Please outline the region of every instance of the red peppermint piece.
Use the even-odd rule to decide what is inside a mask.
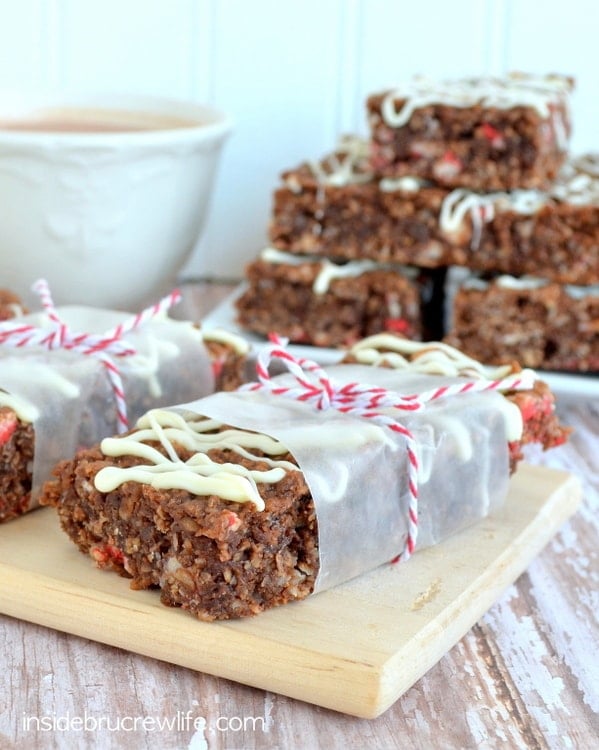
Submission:
[[[451,180],[461,172],[463,168],[462,162],[452,151],[448,150],[443,155],[435,164],[433,168],[434,177],[441,182]]]
[[[536,399],[531,394],[523,393],[518,393],[516,399],[516,403],[521,412],[524,423],[542,416],[549,416],[553,412],[554,406],[552,399],[549,397],[545,397],[540,400]]]
[[[121,550],[110,544],[104,544],[106,545],[92,547],[90,550],[90,554],[99,566],[101,567],[111,562],[121,566],[124,564],[124,555]]]
[[[408,321],[403,318],[387,318],[385,321],[385,330],[396,333],[406,334],[409,330],[409,325]]]
[[[483,123],[481,126],[481,130],[483,135],[491,144],[495,148],[501,148],[505,146],[505,140],[503,134],[497,129],[489,123]]]
[[[237,514],[231,511],[226,511],[224,515],[226,520],[227,528],[232,531],[238,530],[242,523],[241,520]]]
[[[212,361],[211,367],[213,375],[216,381],[220,377],[223,369],[224,363],[224,359],[216,359]]]
[[[538,413],[537,409],[537,405],[534,399],[530,398],[519,398],[518,401],[518,405],[520,409],[522,416],[524,422],[527,422],[535,417]]]
[[[8,412],[0,415],[0,445],[4,445],[10,440],[16,429],[18,424],[18,420],[16,416],[13,412]]]
[[[292,342],[300,343],[308,341],[308,336],[305,330],[298,326],[292,329],[289,337]]]

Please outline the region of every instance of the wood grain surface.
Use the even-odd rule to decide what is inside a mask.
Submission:
[[[599,465],[599,396],[576,398],[563,394],[557,403],[562,420],[576,429],[567,445],[545,454],[530,451],[527,461],[575,473],[582,483],[582,502],[578,511],[497,602],[451,650],[379,718],[371,720],[355,718],[294,699],[194,671],[9,617],[0,615],[0,748],[178,748],[231,750],[261,748],[414,748],[431,749],[510,748],[596,748],[599,735],[599,669],[597,660]],[[231,289],[198,284],[187,292],[187,305],[200,317]],[[244,658],[231,646],[218,655],[225,663]]]

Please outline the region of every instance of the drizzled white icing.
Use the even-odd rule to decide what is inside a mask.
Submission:
[[[599,284],[595,284],[587,286],[573,285],[564,285],[564,289],[567,294],[574,299],[580,300],[589,297],[599,297]]]
[[[379,189],[384,192],[392,192],[396,191],[411,192],[416,192],[429,184],[427,181],[413,176],[402,176],[404,177],[390,178],[384,178],[379,181]]]
[[[246,354],[249,350],[249,343],[242,337],[227,330],[219,328],[212,328],[207,330],[202,329],[202,337],[205,342],[210,342],[221,343],[227,345],[240,355]]]
[[[454,189],[444,199],[440,215],[440,227],[448,233],[456,232],[461,226],[465,217],[469,212],[474,222],[477,215],[487,222],[492,220],[496,212],[511,211],[522,214],[534,214],[552,200],[570,204],[595,206],[599,205],[599,154],[587,154],[570,160],[565,163],[550,190],[546,192],[533,189],[524,189],[507,192],[475,193],[463,188]],[[430,187],[430,182],[412,177],[403,177],[398,179],[386,178],[379,183],[380,189],[387,192],[398,190],[415,192],[424,187]]]
[[[328,290],[332,281],[337,279],[358,277],[366,272],[379,269],[381,265],[369,260],[351,261],[343,265],[338,265],[326,260],[322,262],[321,269],[313,285],[313,290],[316,295],[320,295],[325,294]]]
[[[25,423],[34,423],[39,417],[39,409],[35,407],[32,403],[18,396],[6,392],[0,389],[0,406],[9,407],[14,411],[19,420]]]
[[[471,245],[474,249],[479,246],[483,224],[491,222],[497,213],[510,211],[523,215],[533,215],[552,200],[573,205],[590,206],[599,206],[599,156],[587,155],[571,160],[564,165],[557,180],[548,193],[537,190],[519,190],[481,194],[460,188],[449,193],[443,201],[439,217],[440,229],[447,234],[453,234],[462,228],[467,214],[471,218],[473,230]]]
[[[537,289],[545,286],[549,281],[531,276],[515,277],[508,275],[500,275],[496,281],[497,285],[503,288],[518,290],[528,290]]]
[[[462,288],[469,289],[486,290],[492,283],[502,288],[514,290],[533,290],[541,288],[553,282],[548,280],[526,275],[518,278],[508,275],[502,275],[497,277],[491,282],[472,275],[466,279],[461,283]],[[584,286],[563,284],[562,288],[566,294],[575,299],[582,299],[586,297],[599,297],[599,284],[588,285]]]
[[[310,161],[308,165],[313,175],[321,185],[325,185],[339,187],[351,184],[358,184],[369,182],[373,176],[367,168],[368,158],[368,143],[362,138],[351,136],[346,136],[340,140],[335,152],[321,161]],[[289,186],[294,189],[293,181]]]
[[[563,166],[559,176],[548,195],[562,202],[577,205],[599,206],[599,154],[585,154],[570,160]]]
[[[547,76],[543,77],[516,75],[511,75],[502,79],[492,78],[481,78],[439,82],[421,78],[415,78],[410,82],[391,91],[384,97],[381,107],[381,113],[384,120],[390,127],[400,127],[406,124],[416,110],[430,105],[439,104],[462,108],[470,107],[479,104],[485,107],[508,109],[519,106],[533,107],[543,119],[551,116],[551,104],[563,98],[572,88],[571,82],[564,76]],[[396,100],[406,100],[401,109],[397,112],[395,104]],[[567,130],[561,122],[563,129],[562,138]]]
[[[419,342],[401,338],[388,333],[381,333],[363,339],[354,345],[349,351],[359,363],[377,366],[384,364],[398,370],[406,370],[414,372],[451,377],[468,377],[474,379],[502,379],[514,371],[511,365],[493,367],[484,365],[455,348],[442,342]]]
[[[573,162],[575,167],[582,171],[599,178],[599,154],[595,153],[591,153],[589,154],[584,154],[574,159]]]
[[[400,371],[404,374],[421,374],[454,378],[467,378],[473,380],[501,380],[514,372],[512,365],[490,366],[484,365],[455,348],[442,342],[418,342],[398,337],[388,333],[381,333],[363,339],[355,344],[349,351],[358,363],[377,367],[384,366]],[[505,422],[508,441],[518,440],[521,436],[523,428],[521,411],[511,402],[504,400],[501,409]],[[473,447],[469,441],[469,435],[461,428],[459,415],[446,418],[446,428],[455,437],[463,456],[471,455]],[[532,371],[528,370],[522,374],[532,375]],[[395,387],[401,389],[401,379]]]
[[[470,214],[472,221],[473,231],[472,244],[479,243],[482,230],[482,223],[491,219],[494,214],[495,194],[485,195],[479,195],[463,189],[455,189],[443,200],[439,216],[439,226],[443,232],[450,235],[454,234],[462,229],[466,215]]]
[[[169,410],[157,409],[151,411],[139,420],[135,431],[122,437],[103,439],[100,450],[108,457],[129,456],[141,458],[145,463],[130,467],[103,467],[93,481],[100,492],[110,492],[128,481],[146,484],[159,489],[182,489],[199,496],[215,495],[223,499],[236,502],[252,502],[259,511],[265,508],[256,484],[272,484],[281,480],[287,471],[298,470],[291,462],[270,458],[285,453],[286,449],[281,443],[263,434],[234,429],[225,429],[216,421],[193,415],[183,415]],[[267,470],[249,469],[238,463],[218,463],[209,457],[207,452],[214,449],[229,450],[245,458],[266,463],[271,468]],[[176,446],[181,446],[193,454],[185,462],[179,457]],[[152,446],[152,442],[161,444],[166,455]],[[257,450],[266,455],[256,455],[247,448]]]
[[[25,312],[23,308],[19,303],[13,302],[6,305],[11,312],[13,317],[19,317],[24,316]]]
[[[316,263],[320,264],[320,269],[313,283],[312,289],[315,294],[321,295],[327,292],[333,280],[342,278],[357,277],[367,272],[377,270],[390,270],[395,271],[409,278],[414,278],[417,272],[415,269],[395,264],[384,264],[366,259],[362,260],[351,261],[341,264],[334,263],[328,259],[319,256],[299,255],[285,252],[269,246],[260,252],[260,258],[268,263],[298,266],[308,263]]]

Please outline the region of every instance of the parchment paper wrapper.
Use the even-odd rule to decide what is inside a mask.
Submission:
[[[318,522],[320,566],[314,592],[325,590],[386,563],[403,551],[408,532],[407,452],[405,438],[387,428],[360,417],[345,415],[333,409],[318,412],[314,407],[279,395],[248,391],[215,394],[196,402],[175,407],[177,411],[191,411],[236,427],[268,434],[285,445],[297,461],[311,491]],[[432,545],[499,507],[506,495],[509,478],[507,422],[520,419],[516,408],[498,393],[460,395],[429,403],[421,413],[401,413],[400,422],[410,429],[416,441],[420,465],[419,488],[419,532],[417,548]],[[345,365],[326,369],[338,383],[356,382],[384,387],[405,395],[460,381],[450,378],[407,374],[364,366]],[[292,383],[288,376],[276,376],[275,382]]]
[[[33,423],[35,434],[34,458],[32,470],[32,499],[29,509],[37,505],[35,498],[38,490],[58,461],[72,456],[78,448],[92,445],[117,432],[117,415],[115,398],[104,367],[97,358],[63,350],[46,351],[38,347],[18,349],[0,346],[0,389],[17,398],[21,407],[20,414]],[[168,404],[201,397],[213,391],[214,381],[210,360],[199,331],[190,322],[176,321],[165,316],[152,319],[137,330],[123,337],[122,341],[136,350],[134,355],[114,358],[122,378],[127,404],[127,414],[131,426],[147,410]],[[65,307],[58,310],[61,319],[77,332],[103,334],[129,317],[126,313],[80,307]],[[21,317],[17,321],[31,323],[38,327],[48,327],[47,319],[42,313]]]

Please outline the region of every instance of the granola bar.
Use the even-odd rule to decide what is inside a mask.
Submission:
[[[543,370],[559,370],[577,372],[599,372],[599,285],[580,286],[564,285],[533,277],[516,278],[504,275],[488,280],[473,275],[464,281],[455,294],[452,306],[450,330],[444,341],[473,357],[492,364],[502,364],[515,359],[525,366]]]
[[[547,189],[555,178],[566,154],[570,132],[569,95],[573,87],[572,79],[559,75],[540,76],[514,74],[501,78],[476,78],[437,82],[418,78],[405,85],[368,97],[367,109],[371,130],[371,162],[373,170],[380,176],[393,177],[414,175],[448,187],[463,187],[478,191],[512,190],[523,188]]]
[[[386,330],[397,330],[414,339],[423,336],[423,300],[433,301],[431,277],[400,266],[378,264],[367,260],[338,263],[315,257],[293,255],[268,248],[246,268],[247,288],[236,301],[237,321],[242,328],[266,337],[273,331],[293,342],[324,347],[346,346],[367,335]]]

